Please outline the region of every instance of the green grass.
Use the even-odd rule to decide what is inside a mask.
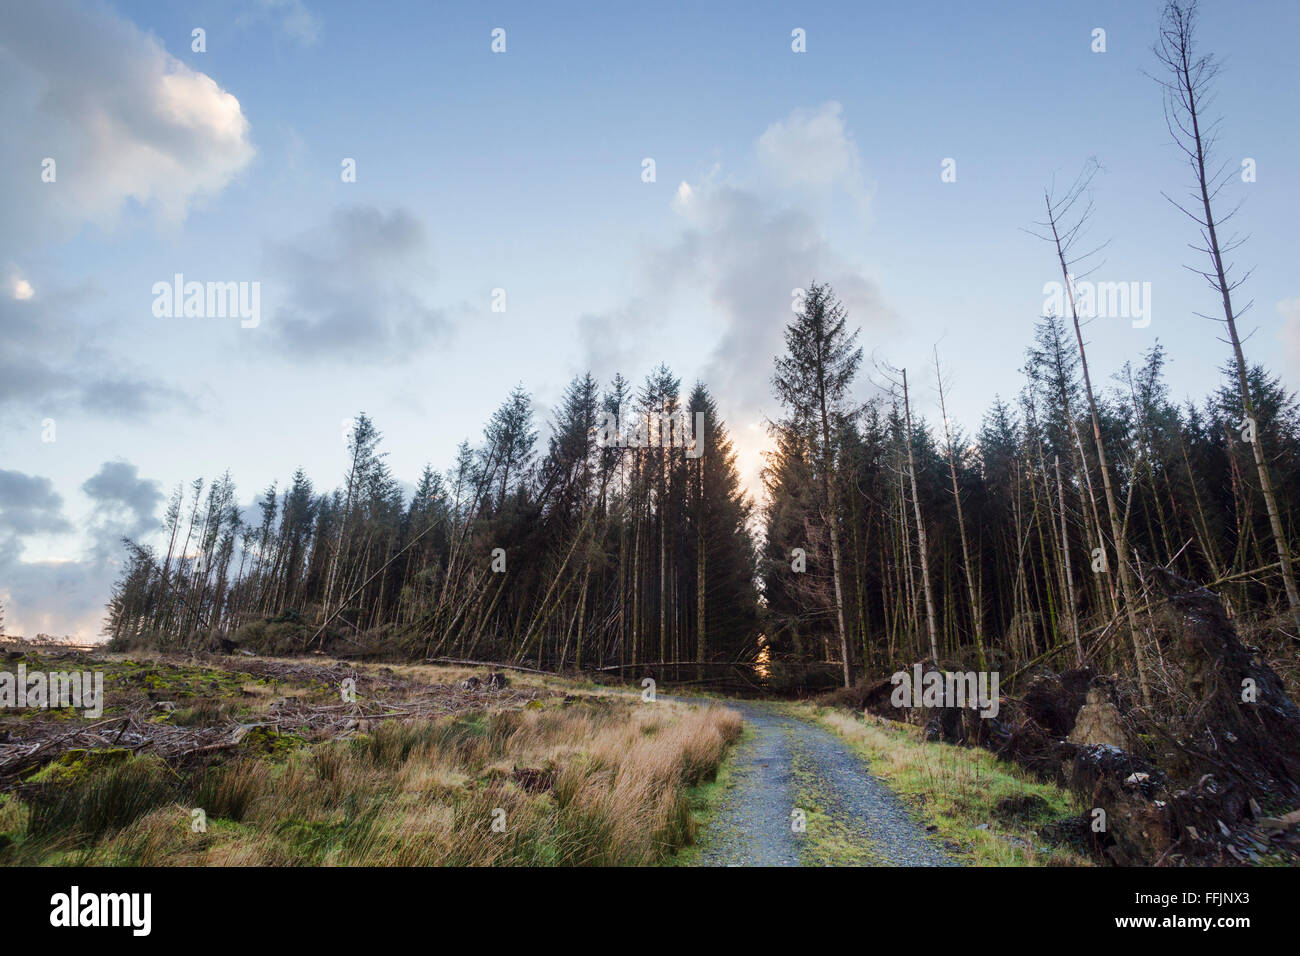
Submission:
[[[1038,835],[1044,826],[1085,812],[1072,795],[1057,786],[1037,780],[1032,775],[982,749],[927,742],[921,738],[919,728],[871,716],[866,717],[841,710],[801,705],[802,713],[827,725],[870,762],[871,770],[891,784],[921,824],[936,826],[937,835],[957,858],[973,866],[1066,866],[1089,865],[1087,858],[1070,848],[1050,845]],[[1006,808],[1015,800],[1029,808],[1015,815]]]

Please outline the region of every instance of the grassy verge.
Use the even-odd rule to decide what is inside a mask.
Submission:
[[[1048,824],[1085,812],[1068,792],[1039,780],[984,750],[923,741],[919,728],[875,717],[803,705],[804,715],[817,719],[840,735],[852,748],[870,761],[872,771],[886,780],[925,824],[936,827],[938,835],[961,860],[977,866],[1043,866],[1088,865],[1087,858],[1065,847],[1047,845],[1038,832]]]
[[[334,736],[284,730],[251,732],[240,746],[195,759],[161,759],[146,748],[97,747],[66,750],[0,793],[0,865],[641,865],[665,862],[695,839],[697,805],[742,726],[738,716],[721,708],[662,702],[650,705],[625,696],[570,694],[539,697],[505,709],[484,702],[447,715],[379,720]],[[232,679],[204,672],[182,704],[197,724],[230,720],[229,704],[269,709],[278,700],[300,705],[294,691],[315,696],[316,690],[285,679],[254,697],[245,674]],[[169,698],[179,698],[176,685],[183,675],[161,662],[149,662]],[[162,728],[176,720],[172,710],[141,726]],[[385,706],[401,710],[393,688]]]
[[[691,867],[696,866],[702,854],[708,847],[708,838],[698,837],[716,813],[722,801],[734,785],[734,762],[732,758],[736,749],[752,732],[742,724],[732,740],[733,745],[711,774],[686,791],[686,798],[692,823],[692,831],[696,838],[688,845],[683,846],[669,858],[663,861],[671,865]]]

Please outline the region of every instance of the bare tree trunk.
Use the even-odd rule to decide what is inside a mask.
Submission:
[[[1110,520],[1121,590],[1129,625],[1130,635],[1138,679],[1144,702],[1149,705],[1151,701],[1147,670],[1142,649],[1135,609],[1136,604],[1129,572],[1125,528],[1119,514],[1106,455],[1074,293],[1073,283],[1066,257],[1065,245],[1078,234],[1079,227],[1087,217],[1086,209],[1078,223],[1067,230],[1068,239],[1063,242],[1058,227],[1058,219],[1067,212],[1089,182],[1085,177],[1063,200],[1054,204],[1049,194],[1044,195],[1051,235],[1060,265],[1080,358],[1083,381],[1090,412],[1095,446]]]
[[[912,437],[912,429],[906,372],[903,368],[902,378],[905,412],[908,468],[911,483],[925,601],[927,610],[927,625],[932,659],[937,663],[939,659],[936,635],[935,612],[930,579],[926,537],[918,495]]]
[[[833,460],[831,452],[828,411],[824,391],[821,397],[821,427],[823,442],[823,460],[822,477],[824,497],[827,505],[826,523],[829,527],[832,557],[832,567],[835,601],[836,621],[841,651],[844,687],[852,686],[847,635],[844,618],[842,585],[841,580],[841,557],[838,526],[837,496],[835,490],[835,484],[830,473]]]
[[[936,374],[949,468],[956,509],[964,572],[967,587],[971,622],[975,637],[981,671],[987,669],[983,636],[982,612],[977,598],[958,482],[952,438],[947,417],[942,376],[936,346],[934,351]]]
[[[706,624],[706,545],[704,516],[706,505],[704,456],[697,459],[699,504],[699,527],[697,533],[697,553],[696,586],[697,590],[696,613],[697,644],[696,655],[698,662],[702,665],[708,660],[708,646]],[[697,672],[698,679],[704,680],[704,667]]]
[[[1083,666],[1083,652],[1080,638],[1070,557],[1068,532],[1063,485],[1061,477],[1059,456],[1055,457],[1055,470],[1058,489],[1058,499],[1060,510],[1061,536],[1064,569],[1067,588],[1067,597],[1072,636],[1076,647],[1076,664]]]
[[[1300,599],[1291,558],[1257,425],[1255,409],[1248,382],[1248,373],[1230,294],[1241,282],[1229,282],[1212,207],[1213,191],[1206,171],[1208,146],[1202,134],[1199,112],[1202,95],[1207,95],[1218,68],[1210,56],[1195,57],[1194,49],[1196,5],[1173,2],[1166,6],[1157,54],[1174,76],[1174,81],[1164,84],[1173,108],[1170,129],[1179,145],[1185,152],[1195,172],[1204,218],[1178,207],[1201,226],[1206,245],[1201,249],[1211,257],[1213,272],[1203,274],[1221,295],[1224,318],[1232,348],[1245,421],[1241,426],[1253,434],[1250,443],[1291,614],[1296,627],[1300,631]],[[1213,128],[1210,124],[1210,146],[1213,141]]]

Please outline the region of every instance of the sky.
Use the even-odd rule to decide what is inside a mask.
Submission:
[[[1195,228],[1164,196],[1186,197],[1190,176],[1166,129],[1153,54],[1160,0],[1062,3],[330,3],[323,0],[179,0],[170,3],[0,0],[0,518],[0,593],[7,633],[96,637],[122,557],[121,535],[157,544],[167,495],[179,483],[230,471],[245,502],[301,465],[320,491],[342,482],[347,420],[362,410],[378,423],[394,474],[413,483],[426,461],[442,469],[518,383],[533,394],[542,434],[568,380],[589,370],[605,383],[617,370],[636,383],[662,361],[684,381],[708,383],[736,444],[746,487],[758,491],[772,368],[797,288],[831,282],[868,354],[856,397],[876,392],[875,359],[907,368],[918,414],[937,415],[931,349],[939,347],[953,420],[971,433],[996,395],[1013,399],[1047,283],[1059,279],[1051,248],[1028,232],[1043,215],[1044,188],[1065,189],[1091,157],[1099,162],[1089,239],[1105,246],[1089,280],[1139,284],[1145,315],[1099,315],[1087,325],[1090,364],[1099,383],[1160,340],[1174,397],[1199,399],[1215,386],[1227,351],[1213,322],[1216,296],[1187,266],[1202,266]],[[1299,4],[1204,2],[1199,37],[1224,63],[1218,86],[1219,154],[1231,173],[1220,203],[1241,235],[1248,356],[1300,384],[1300,280],[1295,254]],[[175,275],[187,282],[239,284],[246,314],[167,314]]]

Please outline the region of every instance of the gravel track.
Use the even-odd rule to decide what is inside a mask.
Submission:
[[[726,706],[742,714],[749,732],[731,758],[733,766],[729,789],[702,835],[698,866],[797,866],[824,863],[913,866],[950,866],[958,864],[914,822],[897,796],[869,770],[867,761],[852,752],[844,741],[827,728],[787,715],[763,703],[727,701]],[[806,832],[796,834],[792,827],[792,812],[798,808],[806,814]]]

